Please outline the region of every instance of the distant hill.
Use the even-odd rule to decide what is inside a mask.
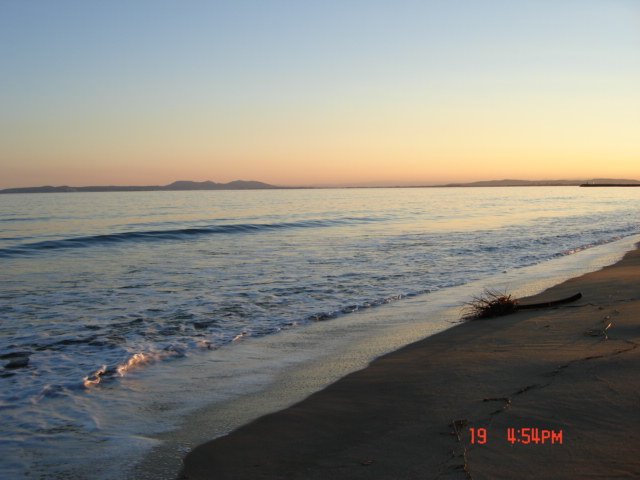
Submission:
[[[86,186],[82,187],[60,186],[46,186],[0,189],[0,194],[27,193],[54,193],[77,192],[122,192],[145,191],[185,191],[208,190],[249,190],[303,188],[322,188],[324,187],[284,187],[272,185],[257,181],[248,181],[238,180],[226,183],[218,183],[210,181],[197,182],[180,180],[163,186]],[[561,180],[530,180],[505,179],[501,180],[480,181],[467,183],[453,183],[442,185],[408,186],[394,187],[393,188],[436,188],[459,187],[504,187],[529,186],[640,186],[640,181],[636,180],[620,179]],[[354,186],[345,188],[392,188],[391,187]],[[324,188],[341,188],[333,186]]]
[[[77,192],[106,192],[141,191],[180,191],[203,190],[245,190],[268,189],[276,189],[283,188],[257,181],[249,181],[237,180],[227,183],[218,183],[210,181],[199,182],[189,181],[176,181],[170,184],[163,186],[89,186],[81,187],[59,186],[46,186],[34,187],[12,188],[0,190],[0,194],[25,193],[54,193]]]
[[[586,184],[609,185],[629,185],[636,184],[640,185],[640,181],[636,180],[616,179],[601,179],[579,180],[528,180],[505,179],[501,180],[480,181],[467,183],[456,183],[440,185],[442,187],[492,187],[515,186],[578,186]]]
[[[236,180],[228,183],[218,183],[210,181],[197,182],[191,181],[176,181],[168,185],[161,188],[163,190],[235,190],[258,189],[275,189],[280,187],[257,181],[250,181]]]
[[[627,179],[592,179],[585,182],[583,183],[600,184],[636,184],[640,185],[640,181],[639,180]]]

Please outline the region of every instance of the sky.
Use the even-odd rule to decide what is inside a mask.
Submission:
[[[0,188],[42,185],[156,185],[179,180],[258,180],[279,185],[409,185],[510,178],[537,179],[640,178],[640,0],[419,0],[348,0],[313,2],[294,0],[172,1],[0,0]]]

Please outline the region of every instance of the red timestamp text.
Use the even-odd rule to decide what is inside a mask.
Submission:
[[[563,429],[551,429],[532,427],[524,427],[518,428],[510,427],[506,429],[506,441],[512,445],[528,445],[532,444],[537,445],[562,445],[564,441]],[[487,444],[489,436],[486,428],[469,427],[470,444],[482,445]]]

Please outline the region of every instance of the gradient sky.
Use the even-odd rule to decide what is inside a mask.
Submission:
[[[317,3],[295,0],[174,1],[0,0],[0,188],[37,185],[165,184],[177,179],[226,181],[252,178],[280,185],[339,184],[421,184],[501,178],[640,178],[640,0],[428,1],[325,0]]]

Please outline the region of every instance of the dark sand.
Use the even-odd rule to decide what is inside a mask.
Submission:
[[[465,323],[380,358],[367,367],[344,378],[288,409],[262,417],[226,436],[196,447],[185,459],[181,478],[222,480],[231,479],[548,479],[640,479],[640,284],[640,251],[634,250],[613,266],[564,282],[526,301],[544,301],[583,292],[583,298],[575,303],[551,309],[518,312],[506,317]],[[510,444],[505,437],[507,427],[563,430],[563,444]],[[469,426],[487,429],[488,439],[485,445],[470,444]],[[608,339],[598,334],[609,322]]]

